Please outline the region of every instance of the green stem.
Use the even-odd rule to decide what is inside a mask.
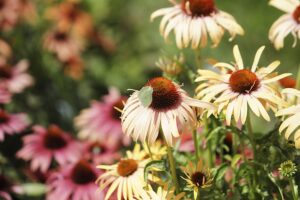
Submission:
[[[150,148],[148,143],[146,141],[146,145],[150,155],[151,160],[153,161],[154,160],[153,155]]]
[[[291,178],[293,177],[289,178],[289,182],[292,192],[293,200],[298,200],[298,197],[295,190],[295,187],[293,178]]]
[[[167,150],[169,162],[170,165],[172,178],[175,186],[175,190],[178,195],[179,192],[179,187],[176,171],[175,162],[172,151],[171,147],[167,145]]]
[[[251,146],[252,144],[254,160],[256,160],[256,154],[257,156],[256,148],[256,144],[253,131],[252,126],[250,114],[249,114],[247,118],[247,127],[250,140]]]
[[[197,197],[196,200],[200,200],[200,188],[199,188],[197,193]]]
[[[194,130],[193,132],[193,136],[194,144],[196,155],[196,163],[199,161],[200,157],[199,147],[199,143],[197,135],[197,130]]]

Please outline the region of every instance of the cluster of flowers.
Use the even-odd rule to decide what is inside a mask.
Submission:
[[[296,148],[300,148],[300,124],[297,120],[300,108],[299,100],[300,91],[296,89],[295,81],[287,73],[278,75],[275,71],[281,62],[275,61],[265,67],[258,64],[264,48],[259,48],[251,65],[245,65],[237,45],[233,49],[234,63],[219,62],[213,65],[215,70],[199,69],[195,82],[199,83],[195,93],[195,98],[190,97],[177,83],[165,77],[157,77],[150,80],[139,90],[135,90],[129,98],[120,95],[117,89],[111,88],[108,95],[104,96],[101,101],[93,101],[90,108],[83,110],[73,121],[78,130],[78,138],[73,137],[56,125],[50,125],[46,128],[40,125],[31,125],[24,114],[9,114],[5,109],[5,105],[10,103],[13,94],[20,93],[27,87],[33,85],[33,78],[25,72],[29,65],[27,61],[21,61],[13,67],[8,64],[11,53],[9,45],[1,40],[0,75],[0,102],[3,107],[0,111],[0,142],[4,142],[9,135],[22,134],[23,146],[18,150],[16,157],[29,163],[31,172],[41,174],[47,187],[46,198],[50,200],[61,199],[61,200],[132,199],[154,200],[184,199],[185,194],[179,189],[177,173],[171,148],[180,140],[180,150],[197,152],[201,145],[197,144],[197,135],[192,139],[191,134],[199,129],[199,121],[208,119],[212,116],[219,118],[224,117],[227,125],[237,124],[244,125],[249,117],[250,110],[257,116],[270,122],[270,112],[274,112],[282,122],[278,132],[283,132],[287,140],[293,138]],[[213,0],[183,0],[179,3],[172,1],[174,7],[161,9],[152,14],[151,19],[164,15],[159,29],[166,39],[173,29],[179,49],[190,46],[194,49],[207,46],[208,34],[214,46],[218,45],[226,29],[234,39],[237,34],[242,35],[244,31],[231,15],[216,8]],[[98,38],[89,15],[80,9],[75,1],[68,1],[46,11],[46,17],[56,25],[45,35],[44,47],[54,53],[60,61],[76,68],[74,76],[78,76],[78,69],[82,69],[82,61],[80,57],[86,39],[92,37]],[[299,25],[300,7],[298,0],[272,0],[271,4],[289,13],[275,22],[270,32],[270,38],[277,49],[282,47],[285,36],[291,32],[296,39],[300,37]],[[206,168],[197,154],[195,165],[189,160],[187,167],[180,167],[185,186],[191,190],[195,199],[199,196],[200,189],[211,186],[213,179],[210,169]],[[182,71],[178,64],[185,60],[181,56],[175,58],[176,63],[171,60],[162,59],[156,64],[168,74],[176,75]],[[171,187],[164,183],[170,183],[168,176],[162,176],[159,168],[150,168],[149,173],[145,173],[148,165],[164,159],[169,156],[169,165],[173,181]],[[10,200],[10,193],[17,191],[7,176],[0,174],[0,197]],[[140,141],[122,157],[119,149],[132,143],[130,137],[135,141]],[[11,0],[2,0],[0,4],[0,8],[12,13]],[[35,7],[25,0],[26,4],[27,9]],[[18,21],[9,21],[10,26]],[[253,151],[255,157],[255,145],[252,145]],[[18,17],[21,12],[15,11]],[[247,158],[252,157],[252,151]],[[96,192],[99,185],[100,191]]]

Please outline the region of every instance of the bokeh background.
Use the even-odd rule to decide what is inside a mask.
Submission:
[[[45,11],[50,7],[62,1],[40,1],[35,1],[38,17],[36,24],[24,23],[18,24],[13,30],[1,32],[1,37],[8,41],[12,46],[15,60],[26,58],[31,62],[29,70],[35,80],[35,85],[19,96],[11,106],[12,110],[16,111],[28,112],[35,123],[42,124],[56,123],[67,130],[73,131],[72,120],[79,112],[83,108],[87,107],[91,99],[97,99],[107,92],[108,86],[114,86],[120,89],[122,93],[129,95],[128,88],[138,89],[151,77],[161,74],[155,63],[161,55],[172,55],[183,52],[186,57],[186,64],[194,67],[194,51],[187,49],[181,51],[177,49],[171,37],[166,45],[158,30],[160,20],[156,19],[152,24],[149,19],[152,12],[160,8],[170,6],[169,1],[150,1],[132,0],[128,1],[118,0],[83,0],[79,3],[81,9],[91,14],[95,28],[107,42],[106,46],[96,44],[94,40],[88,41],[82,56],[84,63],[84,72],[81,79],[75,80],[64,74],[62,65],[53,55],[43,49],[43,40],[45,33],[51,26],[51,22],[47,21],[44,16]],[[286,41],[284,49],[276,51],[268,39],[268,32],[271,25],[282,13],[269,5],[267,0],[215,0],[218,8],[231,13],[244,28],[246,33],[243,37],[238,36],[232,43],[228,41],[229,36],[225,35],[218,48],[207,48],[200,50],[202,58],[211,58],[221,61],[232,61],[232,48],[234,44],[238,44],[246,63],[250,64],[257,49],[264,44],[267,48],[260,62],[263,66],[278,58],[281,62],[279,72],[291,72],[295,75],[300,62],[299,45],[295,48],[291,48],[293,41],[291,35]]]

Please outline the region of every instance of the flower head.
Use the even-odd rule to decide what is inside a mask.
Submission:
[[[184,61],[184,58],[182,54],[178,55],[180,56],[174,56],[173,58],[163,57],[159,59],[156,63],[156,66],[160,68],[162,71],[168,75],[175,76],[179,74],[182,70],[182,65]]]
[[[57,23],[57,26],[61,29],[67,31],[72,31],[75,35],[83,37],[91,36],[91,35],[93,31],[93,25],[92,18],[89,14],[85,12],[80,9],[80,5],[79,3],[71,2],[63,2],[57,6],[49,8],[46,12],[46,17],[51,20]]]
[[[237,123],[240,119],[243,125],[244,124],[248,114],[248,105],[255,115],[262,116],[265,120],[269,121],[270,119],[266,109],[270,107],[275,111],[279,105],[284,105],[284,101],[280,97],[279,92],[270,85],[270,84],[290,75],[288,74],[277,75],[272,73],[278,66],[281,62],[275,61],[265,67],[258,69],[258,63],[261,55],[265,47],[261,47],[256,54],[251,69],[246,69],[239,51],[238,46],[234,46],[233,52],[236,62],[237,63],[233,65],[225,63],[218,63],[213,66],[221,69],[220,74],[210,70],[198,70],[199,76],[196,80],[198,82],[202,82],[196,90],[197,96],[203,100],[208,102],[212,101],[218,105],[218,113],[225,110],[227,124],[230,124],[232,115]]]
[[[22,192],[20,187],[15,185],[14,184],[9,178],[10,177],[3,176],[5,175],[0,174],[0,199],[7,200],[12,200],[11,193],[20,193]]]
[[[148,191],[149,197],[148,199],[151,200],[178,200],[183,199],[183,198],[185,195],[185,193],[183,192],[176,195],[175,194],[174,188],[169,189],[167,184],[164,185],[159,187],[158,188],[156,192],[155,192],[151,186],[149,185],[150,190]]]
[[[98,187],[95,183],[94,183],[100,173],[95,167],[85,160],[79,160],[78,162],[65,166],[61,168],[56,172],[50,175],[48,179],[47,184],[49,188],[49,192],[47,194],[47,200],[58,200],[56,199],[65,200],[78,200],[76,199],[94,200],[103,199],[104,195],[103,193],[96,192]]]
[[[269,4],[273,6],[286,13],[280,17],[277,21],[275,21],[271,28],[269,32],[269,38],[274,45],[276,49],[281,49],[284,45],[284,39],[291,33],[294,38],[294,42],[293,47],[295,47],[297,43],[297,39],[300,39],[300,2],[297,0],[271,0]]]
[[[0,142],[4,140],[4,136],[7,135],[19,134],[27,128],[29,124],[29,121],[26,115],[22,113],[16,114],[10,114],[5,111],[1,109],[0,110]]]
[[[29,66],[29,64],[27,60],[20,60],[15,66],[11,66],[6,64],[2,65],[0,65],[0,87],[6,87],[9,92],[14,93],[20,93],[26,88],[33,85],[34,81],[32,77],[32,76],[27,73],[26,72]]]
[[[97,141],[104,142],[112,148],[116,148],[122,143],[126,146],[129,142],[129,138],[124,136],[121,126],[121,113],[119,110],[123,109],[123,104],[126,100],[126,96],[121,96],[119,92],[116,88],[110,88],[109,94],[103,97],[103,101],[93,101],[90,108],[82,110],[80,114],[75,119],[75,124],[79,131],[79,137],[93,141]]]
[[[203,164],[202,160],[199,160],[196,167],[193,163],[189,162],[187,166],[188,167],[183,167],[182,169],[185,174],[186,177],[183,177],[183,178],[187,183],[187,187],[189,188],[197,194],[199,189],[202,188],[206,188],[211,186],[213,179],[211,173],[209,169],[204,167]]]
[[[288,118],[284,119],[280,127],[279,128],[279,132],[284,133],[285,138],[288,140],[292,137],[293,137],[293,141],[295,142],[295,147],[299,149],[300,147],[300,125],[299,121],[300,113],[300,104],[296,104],[298,105],[292,105],[279,110],[275,115],[280,117],[281,116],[286,117]],[[282,91],[283,95],[286,95],[290,97],[294,96],[295,97],[299,99],[300,97],[300,91],[292,88],[287,88]]]
[[[159,128],[162,127],[162,132],[169,146],[173,144],[173,138],[179,137],[178,124],[182,127],[189,125],[191,126],[195,126],[197,122],[197,118],[195,108],[206,109],[214,109],[213,105],[205,102],[190,98],[185,91],[180,88],[177,84],[168,79],[162,77],[158,77],[150,80],[146,85],[146,86],[139,91],[135,91],[129,98],[124,107],[121,118],[123,131],[128,135],[131,135],[134,140],[140,139],[143,143],[147,140],[152,145],[158,136]]]
[[[111,165],[99,165],[98,168],[102,169],[107,171],[100,175],[96,182],[100,187],[101,190],[109,186],[109,187],[105,196],[105,200],[108,200],[115,191],[117,191],[117,200],[126,199],[133,199],[133,197],[147,199],[148,195],[144,188],[147,184],[144,178],[144,169],[145,165],[149,162],[149,159],[144,159],[147,153],[140,149],[140,146],[137,144],[132,152],[127,150],[126,154],[127,156],[119,161],[117,164]]]
[[[94,164],[98,165],[101,164],[111,164],[113,163],[120,158],[120,154],[115,147],[116,146],[111,146],[106,144],[105,141],[99,142],[95,142],[85,141],[84,144],[84,157],[87,159],[91,160]]]
[[[45,35],[44,44],[44,48],[51,52],[55,53],[61,61],[66,61],[72,57],[79,55],[83,48],[83,44],[82,40],[81,40],[73,35],[73,34],[63,30],[57,29],[50,31]]]
[[[18,20],[18,0],[1,0],[0,5],[0,29],[3,30],[11,30],[16,24]]]
[[[55,125],[51,125],[46,129],[40,126],[33,127],[33,134],[28,135],[23,138],[24,143],[24,147],[17,153],[17,156],[27,161],[31,161],[31,169],[35,171],[36,170],[40,169],[41,172],[46,172],[49,168],[54,159],[58,164],[63,165],[68,163],[77,161],[81,155],[81,145],[77,142],[73,140],[69,134],[65,132]]]
[[[166,8],[160,9],[154,12],[151,16],[151,20],[159,16],[163,16],[160,26],[160,31],[166,40],[171,31],[174,30],[177,46],[180,48],[188,47],[191,43],[192,48],[195,49],[200,46],[205,47],[207,43],[208,34],[212,41],[213,46],[217,46],[221,40],[226,29],[230,34],[232,39],[238,34],[243,36],[244,31],[231,15],[225,12],[218,9],[217,8],[213,0],[181,0],[181,3],[177,3],[173,1],[174,3],[173,7]]]
[[[281,175],[285,177],[291,177],[297,172],[297,168],[295,164],[290,160],[289,160],[287,161],[286,161],[280,164],[280,165],[279,169],[278,169]]]

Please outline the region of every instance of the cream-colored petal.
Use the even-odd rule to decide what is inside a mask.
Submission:
[[[233,49],[233,52],[234,56],[238,69],[243,69],[244,67],[243,61],[240,53],[239,48],[236,44]]]
[[[252,66],[251,71],[254,72],[255,72],[261,56],[265,48],[265,46],[261,46],[263,47],[260,47],[256,53]]]

